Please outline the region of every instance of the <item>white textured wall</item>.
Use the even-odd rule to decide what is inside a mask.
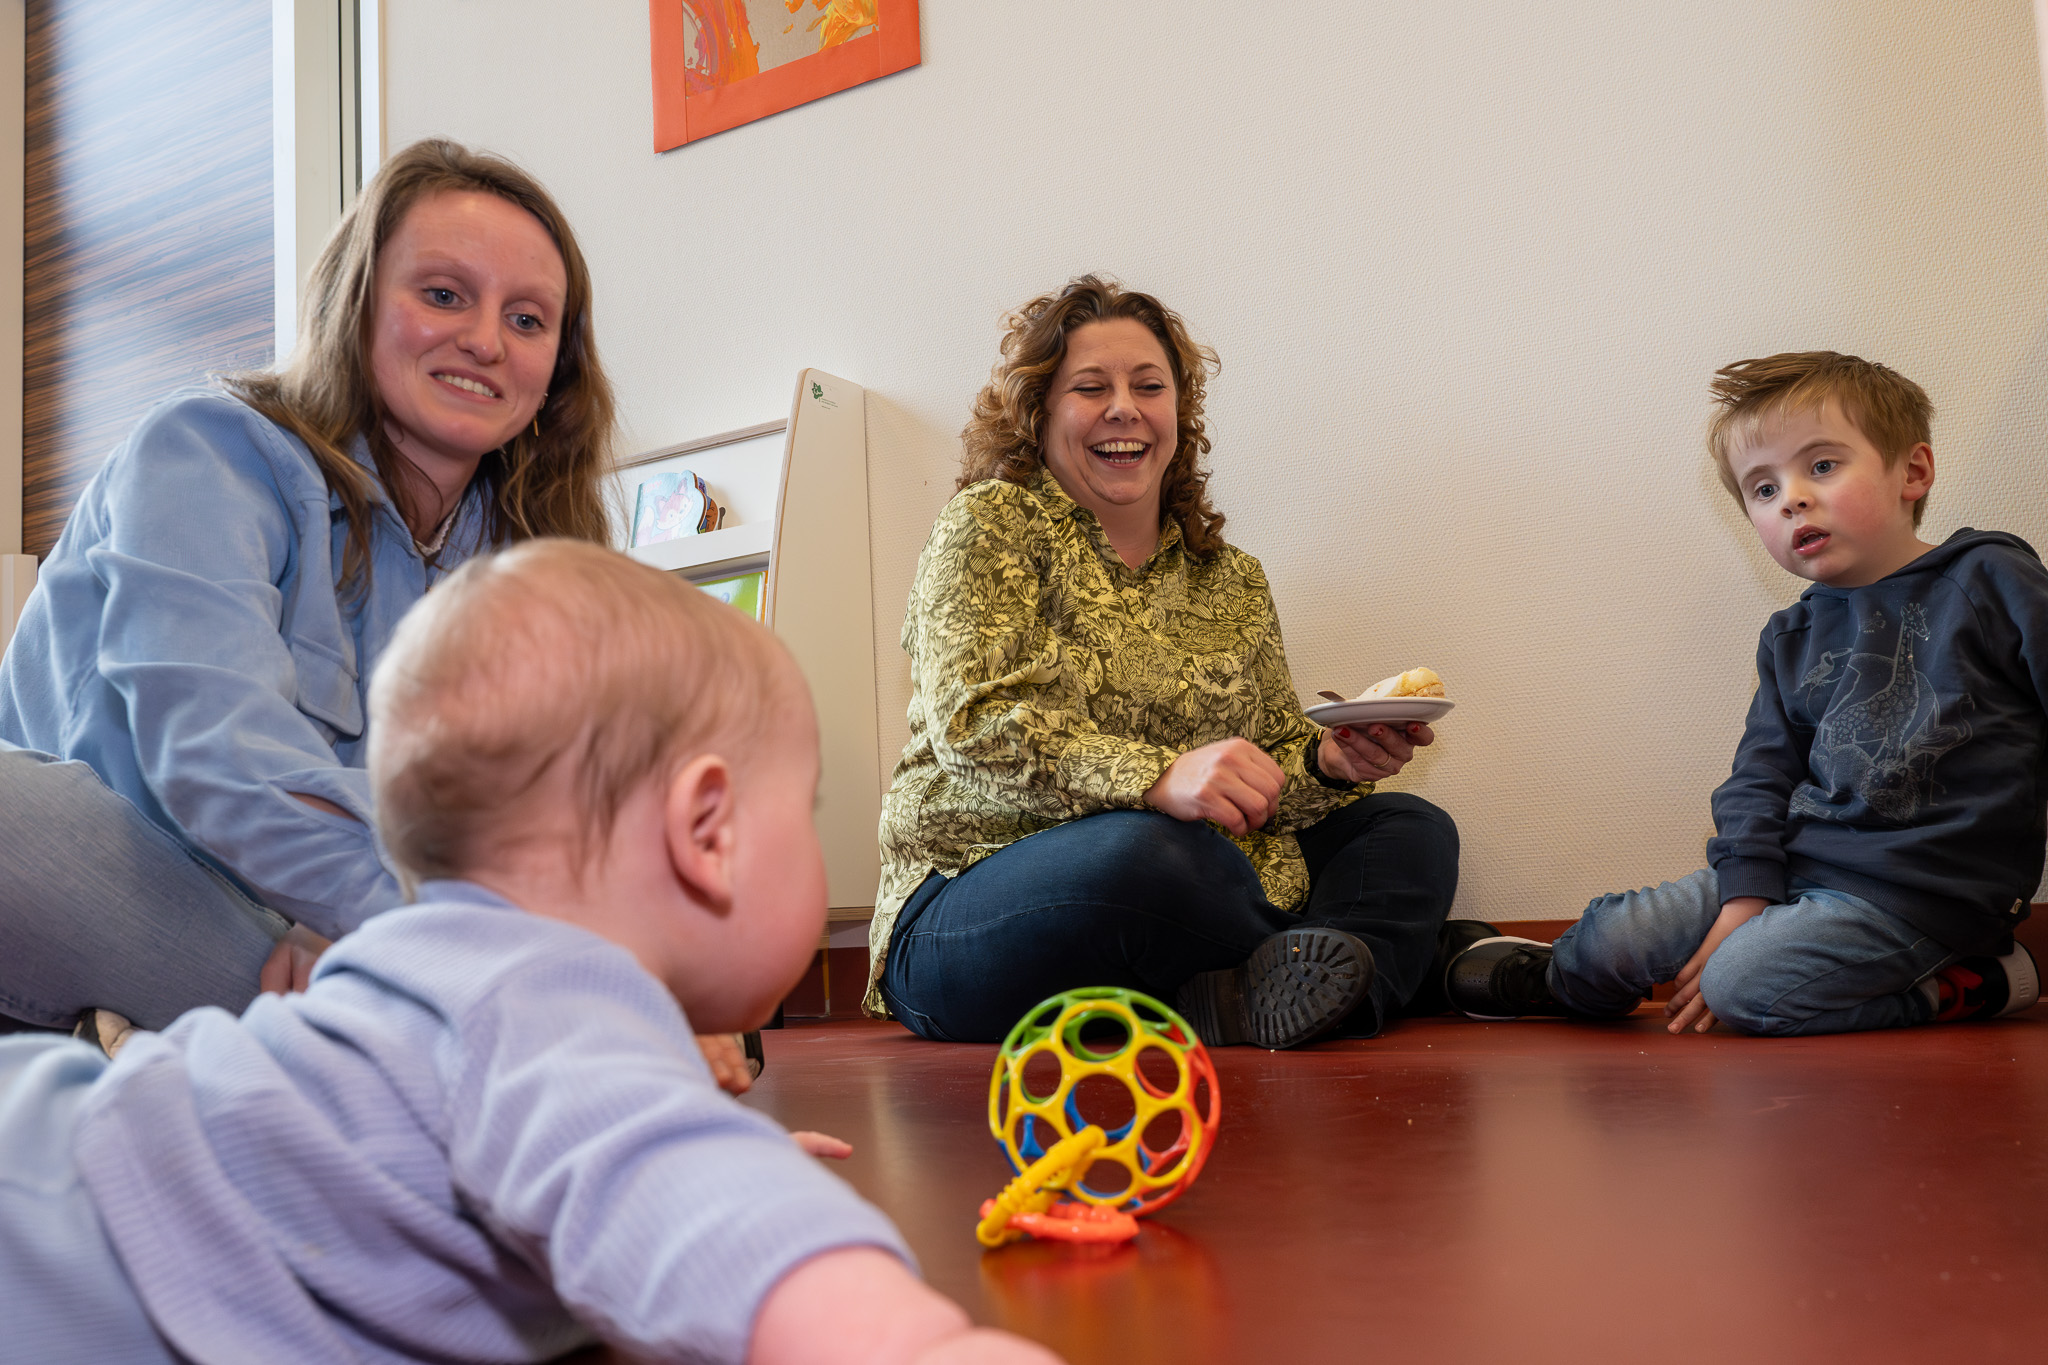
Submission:
[[[903,597],[929,521],[948,495],[966,404],[993,359],[1000,313],[1079,270],[1104,269],[1165,297],[1225,359],[1211,404],[1217,491],[1234,539],[1269,566],[1300,687],[1354,689],[1415,662],[1438,667],[1462,705],[1402,784],[1449,807],[1466,833],[1461,915],[1574,916],[1591,895],[1693,869],[1752,683],[1750,656],[1762,618],[1797,595],[1713,481],[1700,447],[1706,381],[1719,363],[1776,350],[1833,347],[1880,358],[1923,382],[1939,405],[1933,533],[1965,524],[2008,529],[2048,547],[2040,453],[2048,422],[2048,188],[2032,15],[2027,1],[1724,0],[1714,5],[1466,0],[1395,4],[924,0],[924,66],[660,157],[652,154],[645,6],[526,0],[386,0],[390,146],[440,132],[515,155],[562,196],[596,269],[602,349],[620,386],[631,446],[645,448],[780,416],[797,368],[816,364],[868,386],[883,747],[901,743],[908,673],[895,643]]]

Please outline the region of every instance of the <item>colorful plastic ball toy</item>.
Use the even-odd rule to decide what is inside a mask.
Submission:
[[[1000,1048],[989,1092],[989,1125],[1018,1177],[1000,1197],[985,1204],[978,1235],[987,1246],[1013,1239],[1022,1232],[1081,1241],[1119,1240],[1136,1234],[1134,1219],[1164,1207],[1192,1184],[1208,1158],[1220,1117],[1220,1092],[1212,1063],[1192,1027],[1169,1007],[1139,992],[1107,987],[1071,990],[1049,998],[1024,1015]]]

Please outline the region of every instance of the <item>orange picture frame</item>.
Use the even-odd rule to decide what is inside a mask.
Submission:
[[[918,0],[877,0],[874,30],[752,75],[745,69],[753,57],[707,81],[702,66],[692,72],[687,47],[683,0],[650,0],[654,149],[663,152],[877,78],[920,64]],[[699,15],[737,10],[741,0],[704,0],[692,9]]]

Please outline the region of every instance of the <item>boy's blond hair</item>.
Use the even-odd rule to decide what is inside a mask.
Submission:
[[[777,712],[809,703],[782,648],[765,629],[681,579],[586,542],[540,538],[464,565],[407,613],[377,669],[370,688],[371,738],[369,762],[379,834],[408,883],[466,876],[551,824],[570,833],[577,869],[605,845],[622,804],[644,783],[664,779],[697,754],[716,752],[744,771]],[[573,808],[567,820],[534,805],[545,778],[565,769]]]
[[[1740,506],[1746,504],[1731,467],[1733,451],[1753,440],[1760,425],[1769,417],[1815,409],[1832,400],[1883,457],[1887,467],[1893,467],[1917,444],[1930,443],[1932,405],[1921,386],[1883,365],[1831,351],[1783,353],[1734,363],[1717,370],[1711,389],[1717,404],[1706,439],[1721,480]],[[1912,514],[1914,526],[1920,525],[1927,498],[1916,500]]]

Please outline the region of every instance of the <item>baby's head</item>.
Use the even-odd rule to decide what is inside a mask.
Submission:
[[[1718,405],[1709,427],[1708,445],[1721,480],[1755,526],[1773,558],[1797,576],[1840,586],[1856,586],[1899,567],[1926,548],[1915,536],[1933,480],[1930,401],[1919,385],[1883,365],[1833,352],[1801,352],[1741,361],[1718,370],[1711,388]]]
[[[817,736],[807,689],[784,649],[765,629],[684,581],[589,543],[539,539],[463,566],[406,615],[372,679],[370,765],[379,834],[410,885],[438,879],[474,880],[533,912],[573,920],[626,946],[675,992],[700,1032],[747,1029],[761,1023],[807,964],[825,918],[822,861],[811,817],[817,781]]]

